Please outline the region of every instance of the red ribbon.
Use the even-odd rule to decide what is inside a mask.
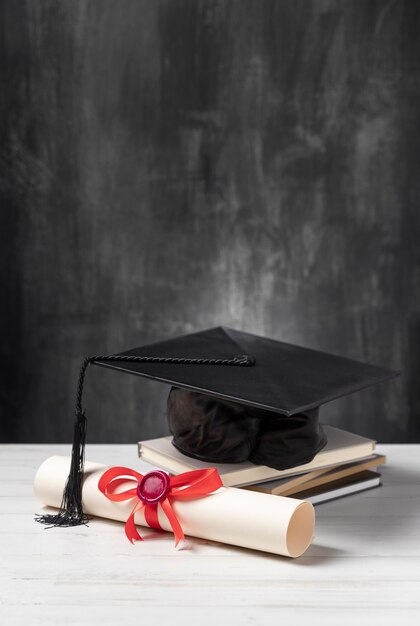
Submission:
[[[154,502],[148,502],[139,497],[139,487],[141,483],[149,474],[143,475],[127,467],[116,466],[109,469],[102,475],[98,483],[99,490],[110,500],[116,502],[135,499],[136,503],[125,525],[125,534],[132,544],[135,540],[143,540],[136,528],[134,518],[137,511],[143,509],[145,519],[148,525],[153,528],[161,529],[158,517],[158,505],[160,504],[172,528],[175,538],[175,547],[185,537],[181,526],[172,507],[173,500],[190,500],[206,496],[223,486],[220,476],[215,468],[200,470],[189,471],[176,476],[167,476],[169,483],[168,489],[161,500]],[[120,486],[128,482],[132,483],[133,487],[122,492],[117,491]],[[127,477],[134,477],[134,481]]]

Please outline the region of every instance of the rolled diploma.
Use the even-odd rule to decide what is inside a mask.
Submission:
[[[185,534],[196,537],[291,557],[298,557],[304,553],[312,541],[315,518],[314,509],[311,503],[291,498],[266,494],[229,487],[223,487],[212,494],[198,499],[185,501],[173,499],[172,506]],[[86,462],[82,494],[83,506],[86,513],[95,516],[126,522],[136,501],[112,502],[98,490],[98,480],[108,467],[99,463]],[[39,468],[35,478],[34,486],[35,496],[45,505],[58,508],[61,503],[62,495],[70,465],[70,457],[54,456],[47,459]],[[170,525],[160,506],[159,508],[159,521],[162,529],[172,532]],[[135,524],[148,526],[140,510],[135,517]],[[121,487],[121,491],[132,487],[132,483]]]

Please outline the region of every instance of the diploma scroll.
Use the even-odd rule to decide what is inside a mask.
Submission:
[[[303,554],[309,546],[312,540],[315,518],[314,509],[311,503],[291,498],[271,495],[228,487],[223,487],[212,494],[193,500],[177,500],[173,502],[173,508],[185,534],[196,537],[291,557],[297,557]],[[98,481],[108,466],[86,461],[82,495],[84,511],[88,514],[113,520],[125,522],[131,513],[133,506],[132,502],[113,502],[106,498],[98,489]],[[70,465],[70,457],[54,456],[47,459],[40,467],[35,478],[34,488],[36,497],[45,505],[59,508]],[[171,531],[171,527],[163,512],[159,509],[159,523],[164,530]],[[136,513],[135,524],[147,526],[142,509]]]

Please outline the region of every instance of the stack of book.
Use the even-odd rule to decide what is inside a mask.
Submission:
[[[172,445],[172,436],[138,442],[139,456],[150,464],[166,470],[173,475],[188,471],[213,467],[217,468],[225,486],[232,486],[277,495],[293,497],[310,501],[316,504],[379,486],[381,482],[381,475],[376,471],[379,466],[384,464],[386,460],[384,456],[375,453],[375,441],[331,426],[324,426],[328,441],[327,445],[318,453],[310,463],[285,470],[278,470],[265,466],[254,465],[250,462],[234,464],[213,464],[200,461],[184,455]]]

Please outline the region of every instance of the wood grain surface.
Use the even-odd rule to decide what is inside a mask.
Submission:
[[[388,465],[382,468],[383,487],[316,506],[315,541],[304,555],[295,560],[191,538],[191,550],[175,552],[171,533],[157,532],[133,546],[128,542],[121,523],[95,519],[86,527],[47,530],[34,522],[33,515],[42,509],[31,493],[37,467],[51,454],[69,454],[69,445],[2,445],[0,449],[0,618],[1,624],[43,626],[48,623],[68,626],[162,624],[181,626],[225,624],[271,625],[277,623],[322,626],[353,625],[418,626],[420,614],[420,446],[379,446],[379,452],[387,455]],[[88,460],[140,468],[135,446],[92,446],[88,447]]]
[[[77,371],[84,355],[108,353],[221,324],[403,370],[403,378],[327,407],[322,419],[383,441],[420,441],[420,179],[418,171],[420,159],[420,3],[416,0],[265,0],[24,0],[0,2],[0,184],[1,298],[0,409],[3,414],[0,437],[4,441],[64,442],[70,438]],[[90,441],[127,442],[164,434],[166,387],[92,368],[87,387]]]

